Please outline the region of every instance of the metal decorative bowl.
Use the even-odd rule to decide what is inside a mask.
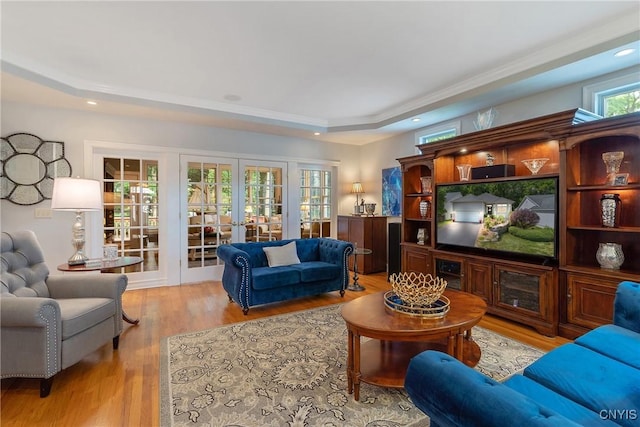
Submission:
[[[428,318],[441,318],[445,316],[450,308],[450,303],[449,299],[442,295],[446,288],[447,281],[443,279],[420,273],[409,272],[411,273],[396,273],[391,275],[389,279],[393,290],[389,291],[384,294],[384,300],[385,308],[392,311],[410,315]]]
[[[374,215],[375,210],[376,206],[376,203],[365,203],[364,205],[365,211],[367,215]]]

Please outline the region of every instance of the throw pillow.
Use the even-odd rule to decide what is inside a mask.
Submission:
[[[296,242],[294,241],[282,246],[264,247],[263,250],[265,253],[268,261],[269,267],[283,266],[295,264],[301,264],[297,254]]]

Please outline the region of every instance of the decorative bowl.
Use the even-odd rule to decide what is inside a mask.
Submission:
[[[528,168],[532,175],[536,175],[539,171],[549,159],[547,158],[537,158],[533,159],[528,159],[522,160],[522,163]]]
[[[439,300],[445,290],[447,285],[447,281],[441,278],[421,273],[410,272],[408,273],[404,272],[402,273],[395,273],[391,275],[389,279],[394,293],[400,298],[403,303],[410,306],[427,307]]]
[[[374,215],[375,210],[376,206],[376,203],[365,203],[364,206],[365,211],[367,215]]]

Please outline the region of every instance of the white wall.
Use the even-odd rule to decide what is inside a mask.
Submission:
[[[65,156],[71,164],[73,176],[85,177],[84,171],[85,141],[107,141],[113,143],[142,146],[171,147],[205,153],[225,153],[257,159],[276,156],[281,160],[338,161],[339,193],[338,213],[349,213],[353,203],[349,193],[351,181],[358,179],[358,157],[359,147],[341,144],[332,144],[309,140],[163,121],[125,117],[44,107],[7,102],[2,102],[1,136],[22,132],[34,134],[46,140],[65,142]],[[65,262],[73,252],[71,244],[71,228],[73,212],[52,212],[52,218],[35,218],[35,208],[50,208],[50,200],[31,206],[16,205],[6,200],[0,200],[0,229],[7,231],[22,229],[31,229],[37,234],[44,251],[47,262],[54,275],[56,266]],[[87,247],[87,254],[100,253],[100,248]],[[177,198],[168,202],[178,204]]]

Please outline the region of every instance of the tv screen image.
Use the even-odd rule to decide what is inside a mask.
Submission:
[[[436,242],[439,247],[458,247],[481,251],[491,251],[551,259],[555,259],[557,255],[557,213],[558,179],[555,177],[518,179],[495,182],[466,182],[438,185],[436,192],[437,225],[436,230]]]

